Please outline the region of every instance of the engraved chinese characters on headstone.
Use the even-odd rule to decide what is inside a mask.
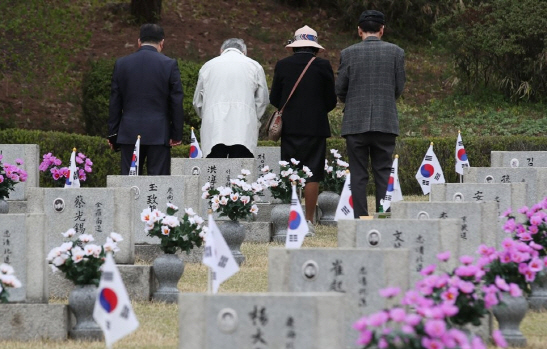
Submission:
[[[197,167],[200,169],[200,173],[193,176],[198,179],[197,189],[200,198],[195,201],[194,211],[202,217],[207,217],[208,201],[201,198],[202,193],[201,189],[208,181],[213,187],[225,186],[230,183],[231,178],[237,178],[241,173],[242,168],[248,170],[252,173],[247,178],[247,182],[251,183],[255,181],[257,177],[256,160],[248,158],[222,158],[220,159],[212,158],[192,159],[186,158],[173,158],[171,168],[172,175],[192,175],[192,168]]]
[[[410,261],[406,267],[410,275],[411,285],[423,278],[419,272],[426,266],[439,263],[436,257],[439,252],[450,251],[452,256],[448,263],[441,264],[440,268],[450,272],[456,265],[455,261],[459,255],[458,243],[462,220],[458,219],[435,219],[421,220],[415,219],[407,220],[391,219],[357,220],[343,220],[338,223],[338,247],[345,248],[371,248],[369,240],[371,233],[381,234],[382,238],[374,248],[381,249],[408,249],[410,254]]]
[[[196,213],[198,213],[199,203],[202,201],[197,176],[174,176],[107,176],[107,187],[124,187],[131,188],[139,194],[134,201],[126,203],[132,206],[135,211],[134,221],[135,243],[140,244],[144,243],[151,244],[159,244],[159,238],[147,236],[144,230],[144,224],[141,220],[141,213],[145,208],[158,209],[165,214],[168,202],[180,208],[176,215],[181,219],[184,214],[185,208],[193,208]],[[204,220],[207,216],[201,215]]]
[[[495,246],[497,239],[505,234],[499,227],[498,223],[498,210],[496,202],[396,202],[392,208],[391,219],[415,219],[420,213],[425,212],[429,215],[430,219],[441,219],[452,218],[461,220],[458,234],[459,238],[459,251],[460,255],[474,255],[479,245],[483,243],[489,246]]]
[[[262,172],[261,170],[267,165],[273,173],[279,174],[280,167],[279,162],[281,159],[280,147],[274,147],[276,146],[269,147],[263,146],[265,147],[257,147],[257,152],[255,156],[257,167],[257,176],[261,176]],[[263,197],[262,196],[262,201],[267,202],[271,202],[273,199],[269,190],[266,190]]]
[[[547,167],[547,151],[491,151],[491,161],[490,166],[493,167]]]
[[[47,251],[60,245],[67,240],[61,235],[72,227],[76,232],[76,237],[82,234],[93,234],[95,244],[103,245],[112,231],[122,235],[123,240],[117,244],[120,249],[114,256],[117,263],[128,264],[134,263],[134,228],[136,212],[132,204],[135,198],[135,192],[130,188],[71,188],[67,189],[59,188],[30,188],[28,210],[32,213],[44,213],[46,217],[44,231],[47,236],[47,242],[46,247]],[[58,210],[59,200],[64,202],[65,207],[62,211]]]
[[[179,349],[190,349],[246,348],[255,349],[290,348],[295,349],[344,348],[344,331],[343,311],[343,297],[336,293],[322,293],[306,294],[302,293],[222,294],[214,295],[182,293],[179,298],[180,325],[179,330]]]
[[[354,347],[358,334],[352,328],[352,324],[362,316],[384,308],[392,302],[381,297],[378,291],[389,286],[398,287],[405,289],[409,289],[409,278],[408,267],[410,260],[408,249],[385,249],[369,248],[365,250],[361,249],[327,248],[291,249],[269,248],[268,288],[269,292],[330,292],[345,295],[343,311],[346,315],[344,322],[346,343],[347,347]],[[303,266],[311,260],[316,262],[318,272],[314,280],[307,280],[301,276]],[[382,241],[386,239],[383,235]]]
[[[28,176],[26,182],[21,182],[15,185],[14,191],[10,191],[8,200],[12,201],[15,200],[27,200],[27,188],[39,186],[39,170],[38,170],[40,158],[39,157],[39,146],[34,144],[0,144],[0,152],[2,155],[1,163],[8,163],[12,165],[16,165],[16,159],[20,159],[23,160],[23,165],[17,166],[26,171]]]
[[[523,166],[521,162],[521,166],[517,168],[505,167],[495,167],[490,168],[484,167],[474,167],[464,170],[464,183],[481,183],[485,182],[485,178],[489,176],[493,178],[492,183],[527,183],[525,205],[529,207],[541,201],[547,194],[547,167],[533,167]],[[521,207],[513,207],[515,210]]]

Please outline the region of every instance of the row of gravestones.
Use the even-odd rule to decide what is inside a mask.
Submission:
[[[492,227],[505,203],[518,208],[524,202],[529,202],[521,193],[530,193],[522,183],[485,184],[466,184],[459,188],[452,184],[434,186],[431,198],[442,201],[459,200],[463,203],[396,203],[393,207],[392,220],[356,221],[342,221],[339,227],[339,246],[347,248],[364,247],[376,249],[365,254],[357,250],[271,250],[269,263],[276,268],[269,268],[269,291],[274,292],[298,292],[294,294],[260,295],[221,297],[190,295],[181,297],[181,304],[192,303],[181,307],[181,321],[187,317],[217,322],[217,328],[209,329],[193,321],[204,335],[194,339],[203,345],[185,347],[215,348],[213,340],[234,343],[232,347],[246,347],[240,343],[268,342],[297,347],[321,347],[349,339],[348,346],[354,343],[355,335],[349,326],[359,315],[380,309],[384,305],[377,295],[377,290],[388,285],[397,285],[404,289],[417,277],[417,272],[422,266],[432,263],[437,252],[449,249],[455,255],[472,254],[481,241],[491,245],[501,238]],[[60,244],[60,233],[77,223],[88,222],[93,233],[114,231],[121,232],[125,239],[118,262],[133,263],[131,249],[135,241],[135,226],[142,227],[137,214],[131,212],[129,203],[144,197],[142,188],[150,188],[152,184],[128,183],[123,189],[114,185],[103,195],[100,188],[73,190],[29,188],[28,214],[24,215],[6,215],[0,226],[5,227],[3,245],[11,245],[1,257],[11,259],[24,284],[27,280],[37,281],[13,293],[20,301],[43,307],[43,316],[31,316],[43,320],[44,326],[51,325],[51,311],[55,308],[60,319],[66,319],[66,308],[46,305],[50,291],[46,274],[45,251]],[[546,193],[538,191],[544,176],[541,172],[523,177],[528,184],[534,178],[538,198]],[[458,218],[456,219],[418,221],[411,224],[396,219],[423,218]],[[20,327],[25,325],[20,314],[26,312],[35,314],[36,310],[19,310],[19,320],[11,322]],[[195,177],[184,177],[182,188],[186,185],[195,188]],[[499,178],[513,177],[512,169],[502,169]],[[16,328],[6,328],[3,333],[22,333]],[[192,164],[202,164],[201,173],[206,160],[190,160]],[[187,338],[187,327],[181,327],[181,338]],[[329,292],[333,293],[315,296],[307,292]],[[47,328],[45,336],[53,338],[53,330]],[[497,174],[490,168],[485,178]],[[38,331],[33,334],[23,331],[28,336],[40,337]],[[198,315],[191,309],[198,309],[206,315]],[[127,286],[131,295],[135,284]],[[343,315],[334,309],[347,309]],[[373,224],[392,224],[387,227],[377,226]],[[403,272],[410,266],[414,273]],[[184,169],[197,172],[188,165]],[[471,178],[473,167],[465,179]],[[60,206],[59,198],[66,203]],[[274,344],[264,347],[280,347]],[[21,309],[30,304],[21,304]],[[329,314],[324,320],[322,314]],[[0,338],[7,338],[1,332]],[[162,178],[162,183],[170,178]],[[311,308],[301,308],[305,304]]]

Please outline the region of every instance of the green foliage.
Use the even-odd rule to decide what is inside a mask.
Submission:
[[[202,65],[197,63],[178,59],[178,66],[180,71],[183,88],[184,96],[183,100],[184,118],[183,143],[190,142],[191,134],[191,126],[198,130],[199,130],[201,125],[201,121],[194,109],[192,104],[195,90],[197,83],[200,69]],[[195,132],[196,137],[199,141],[200,137],[199,132]]]
[[[109,104],[111,81],[114,65],[114,59],[98,59],[100,60],[90,62],[90,68],[84,76],[82,83],[82,108],[86,131],[89,136],[99,136],[106,137],[108,131],[107,122],[109,115]]]
[[[484,86],[492,86],[515,99],[530,99],[537,100],[544,99],[547,92],[547,2],[534,0],[515,1],[511,0],[489,0],[476,5],[470,5],[440,20],[435,27],[439,39],[452,54],[462,88],[469,93]]]
[[[322,190],[327,191],[331,191],[340,195],[343,189],[346,179],[346,172],[348,168],[349,164],[341,159],[342,157],[337,150],[331,148],[327,153],[323,180],[320,182]]]

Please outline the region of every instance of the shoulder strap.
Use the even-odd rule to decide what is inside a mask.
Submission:
[[[316,57],[314,56],[308,63],[299,77],[294,86],[289,96],[280,111],[283,112],[284,109],[287,103],[290,99],[298,85],[305,73],[311,64],[315,59]]]

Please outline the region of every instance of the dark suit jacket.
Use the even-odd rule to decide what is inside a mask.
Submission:
[[[396,105],[396,99],[401,95],[406,80],[404,66],[404,51],[396,45],[382,41],[376,37],[369,37],[361,42],[344,49],[341,53],[340,65],[336,82],[336,93],[345,106],[341,135],[355,134],[374,131],[399,135],[399,126]]]
[[[170,139],[177,141],[182,140],[183,116],[183,109],[182,105],[183,93],[179,71],[176,60],[170,58],[158,52],[154,47],[144,45],[137,52],[121,58],[116,61],[112,78],[108,125],[109,135],[118,133],[117,142],[121,144],[135,144],[138,135],[141,135],[141,145],[168,145]]]
[[[328,114],[336,105],[337,101],[334,89],[334,74],[329,61],[321,58],[316,58],[310,66],[286,106],[282,116],[283,123],[282,135],[298,135],[331,137]],[[309,61],[313,56],[309,53],[297,53],[277,62],[270,94],[270,103],[279,109],[283,106],[298,78]]]

